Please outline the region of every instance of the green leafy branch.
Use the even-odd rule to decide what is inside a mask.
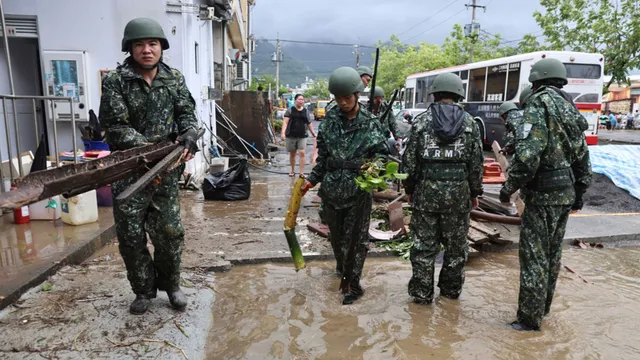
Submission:
[[[378,158],[362,165],[360,175],[354,180],[360,189],[371,193],[374,190],[384,190],[388,188],[387,180],[404,180],[409,176],[406,174],[398,173],[399,165],[397,162],[391,161],[385,162],[384,158]]]

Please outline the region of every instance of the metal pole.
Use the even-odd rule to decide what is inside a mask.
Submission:
[[[56,167],[60,167],[59,154],[58,142],[57,129],[56,122],[55,105],[54,100],[50,100],[51,102],[51,112],[53,128],[54,136],[54,147],[56,163]]]
[[[2,160],[2,146],[0,146],[0,180],[1,184],[0,185],[0,189],[2,189],[2,192],[6,192],[10,190],[11,189],[6,189],[4,185],[5,184],[3,171],[2,168],[1,164]],[[11,166],[10,159],[9,157],[9,166]],[[5,118],[5,123],[6,121],[6,116]],[[5,105],[3,102],[3,106]],[[4,102],[4,97],[3,100]]]
[[[36,100],[34,99],[32,99],[32,103],[34,120],[35,131],[36,141],[36,145],[38,148],[40,139],[38,129],[38,123],[36,105]]]
[[[73,98],[69,98],[69,101],[71,109],[72,134],[73,138],[73,148],[74,164],[78,163],[76,151],[77,144],[77,140],[76,135],[77,137],[76,128],[75,115],[75,111],[73,103]]]
[[[13,95],[15,95],[13,76],[11,63],[11,59],[7,33],[6,24],[4,13],[3,2],[0,0],[0,20],[3,32],[3,40],[6,53],[8,72],[9,81],[11,93]],[[12,99],[12,106],[14,119],[16,138],[16,144],[19,167],[19,172],[20,176],[23,176],[23,168],[20,145],[19,133],[17,116],[17,110],[15,102],[15,99]],[[7,138],[9,141],[9,134],[7,131]],[[7,143],[8,147],[10,148],[10,142]],[[8,121],[6,115],[5,116],[5,121]],[[9,161],[11,161],[11,155]]]
[[[278,102],[280,99],[279,94],[279,90],[280,62],[280,43],[278,38],[276,46],[276,86],[275,93],[276,91],[276,96],[275,96]]]
[[[11,148],[10,133],[10,129],[8,119],[8,113],[6,105],[6,98],[2,98],[3,113],[4,115],[6,136],[9,161],[8,161],[10,169],[10,175],[12,182],[14,179],[14,171],[12,165],[12,159],[13,157]]]
[[[228,54],[227,47],[227,21],[221,21],[222,31],[222,37],[223,49],[222,53],[223,59],[223,64],[222,75],[223,79],[222,88],[223,91],[227,90],[228,77],[227,70],[228,72],[227,55]]]

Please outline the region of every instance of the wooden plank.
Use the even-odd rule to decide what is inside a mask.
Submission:
[[[490,228],[476,221],[472,220],[470,222],[470,227],[484,234],[488,237],[492,239],[498,238],[500,236],[500,232],[496,230]]]
[[[485,234],[473,228],[470,228],[467,236],[468,240],[475,244],[480,244],[490,241],[489,237]]]
[[[389,205],[388,208],[389,219],[390,225],[390,229],[395,232],[404,228],[404,214],[401,202],[396,202]]]
[[[501,153],[500,152],[501,148],[499,144],[495,141],[492,144],[492,149],[494,153],[494,155],[497,161],[500,165],[506,177],[509,168],[509,164],[507,158]]]
[[[328,238],[329,230],[328,226],[320,223],[309,223],[307,226],[308,230],[324,238]]]

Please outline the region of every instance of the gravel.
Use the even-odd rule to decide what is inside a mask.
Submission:
[[[591,208],[595,208],[601,211],[615,213],[636,212],[640,212],[640,200],[633,197],[625,190],[618,188],[610,179],[603,175],[593,173],[593,181],[583,198],[585,205]]]

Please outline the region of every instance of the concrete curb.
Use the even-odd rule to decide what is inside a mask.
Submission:
[[[0,300],[0,311],[20,298],[28,290],[40,284],[56,273],[59,269],[67,265],[75,265],[80,264],[103,247],[112,239],[116,236],[115,224],[110,226],[92,239],[85,243],[78,244],[76,248],[72,249],[69,254],[59,261],[52,263],[49,267],[35,270],[30,276],[29,280],[11,289],[4,299]]]

